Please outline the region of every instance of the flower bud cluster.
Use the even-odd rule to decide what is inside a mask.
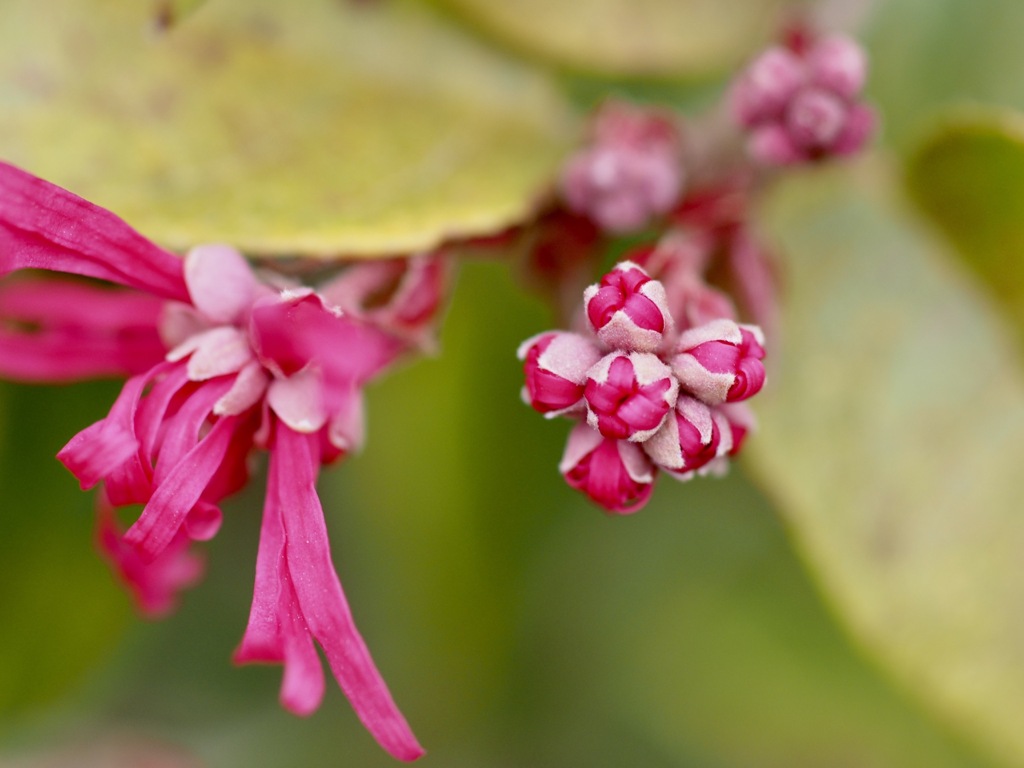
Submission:
[[[866,56],[858,44],[846,36],[834,35],[808,41],[799,36],[790,46],[773,46],[756,58],[734,84],[732,92],[732,110],[735,120],[748,131],[748,150],[753,159],[767,165],[789,165],[855,153],[864,145],[874,130],[876,121],[874,111],[860,100],[866,76]]]
[[[667,212],[677,200],[683,187],[682,150],[681,137],[673,119],[659,111],[637,107],[621,102],[610,102],[604,105],[594,120],[590,144],[572,156],[564,167],[560,182],[562,194],[570,210],[588,216],[608,233],[621,233],[643,228],[653,218]]]
[[[576,420],[559,468],[568,483],[611,512],[622,514],[637,511],[647,502],[659,469],[683,480],[724,466],[728,456],[735,454],[753,423],[742,402],[762,389],[765,379],[763,337],[759,328],[723,318],[678,330],[664,285],[632,261],[624,261],[584,292],[584,315],[589,333],[548,331],[525,341],[518,350],[525,369],[524,401],[548,417],[563,416]]]

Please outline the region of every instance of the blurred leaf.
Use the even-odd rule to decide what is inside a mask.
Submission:
[[[432,247],[445,237],[492,232],[526,216],[555,173],[564,145],[568,117],[563,104],[546,80],[466,39],[418,7],[397,1],[362,8],[333,0],[220,0],[208,3],[167,34],[149,35],[149,4],[106,0],[55,0],[42,7],[28,0],[6,0],[0,8],[0,155],[119,213],[146,235],[178,249],[203,241],[228,241],[256,254],[377,255]]]
[[[0,489],[3,499],[3,513],[0,517],[0,558],[5,576],[0,582],[0,610],[6,619],[0,625],[0,723],[11,723],[11,716],[29,711],[80,685],[87,671],[111,653],[129,618],[129,599],[118,587],[93,545],[92,497],[80,491],[77,483],[54,458],[57,451],[90,418],[82,414],[110,392],[106,384],[77,388],[29,388],[4,385],[0,393],[7,415],[0,433]]]
[[[433,0],[452,9],[493,36],[522,51],[568,68],[616,76],[695,78],[716,74],[740,63],[771,36],[778,26],[778,15],[788,0],[577,0],[573,2],[552,2],[548,0]]]
[[[552,731],[577,729],[561,737],[563,763],[550,759],[542,765],[572,765],[571,752],[589,734],[613,729],[660,749],[661,760],[648,759],[638,765],[738,768],[806,768],[871,766],[875,768],[947,768],[986,765],[893,690],[882,676],[856,654],[828,615],[767,502],[738,471],[723,480],[706,479],[680,485],[664,477],[650,505],[639,515],[626,519],[602,519],[598,510],[582,507],[562,516],[528,591],[536,616],[522,662],[538,669],[523,704]]]
[[[952,267],[947,250],[913,219],[895,193],[895,176],[881,162],[808,174],[783,186],[766,215],[788,260],[789,288],[784,307],[784,338],[772,350],[775,388],[757,404],[763,427],[749,447],[762,485],[773,495],[825,589],[857,636],[930,706],[976,737],[994,753],[1018,765],[1024,757],[1020,714],[1024,709],[1024,632],[1020,610],[1024,527],[1020,458],[1024,453],[1024,386],[1007,332],[964,274]]]
[[[1024,115],[1006,110],[978,110],[951,116],[920,144],[910,159],[907,176],[910,192],[923,209],[959,249],[968,265],[1000,300],[1017,324],[1018,331],[1024,335]]]
[[[154,4],[153,16],[155,25],[158,29],[165,30],[176,24],[199,8],[207,0],[153,0]]]
[[[881,107],[885,132],[890,140],[905,150],[930,122],[936,110],[951,102],[983,102],[1024,108],[1024,47],[1020,43],[1020,31],[1024,26],[1024,4],[1016,0],[876,0],[877,10],[866,33],[871,60],[869,91]]]

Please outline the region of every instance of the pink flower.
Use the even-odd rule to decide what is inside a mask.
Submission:
[[[564,416],[575,420],[559,469],[567,483],[613,514],[633,513],[648,503],[659,468],[684,481],[697,474],[722,473],[754,424],[749,411],[735,403],[756,394],[765,381],[763,338],[757,326],[740,325],[724,316],[693,327],[689,296],[715,296],[702,282],[703,256],[686,262],[689,252],[657,254],[660,247],[643,251],[643,259],[677,275],[674,287],[684,289],[685,301],[668,294],[664,285],[634,263],[625,261],[584,292],[584,314],[593,337],[561,332],[545,332],[520,346],[526,380],[524,399],[547,416]],[[717,303],[706,300],[701,311],[710,311]],[[669,308],[674,306],[682,317],[674,317]],[[725,302],[724,311],[731,313],[731,303]]]
[[[859,101],[866,75],[866,58],[862,49],[851,39],[836,35],[808,42],[797,35],[798,46],[770,48],[753,61],[732,87],[733,115],[739,124],[749,130],[748,149],[753,158],[768,165],[786,165],[851,154],[860,150],[874,130],[876,120],[873,110]]]
[[[142,238],[113,214],[11,166],[0,163],[0,274],[30,268],[92,276],[134,289],[141,294],[104,292],[112,310],[98,319],[81,312],[76,324],[68,311],[27,300],[14,316],[40,315],[40,328],[24,330],[25,338],[41,334],[55,351],[78,335],[111,355],[91,368],[74,358],[63,371],[59,359],[40,370],[48,379],[124,371],[133,372],[107,417],[77,434],[58,455],[86,489],[102,482],[110,505],[144,504],[142,514],[121,538],[111,523],[101,523],[101,544],[148,612],[166,611],[176,590],[198,576],[186,551],[189,542],[214,536],[221,518],[219,503],[247,482],[249,455],[259,447],[270,453],[270,469],[251,617],[236,659],[284,663],[281,704],[297,714],[308,714],[318,706],[325,684],[313,640],[320,644],[337,680],[366,727],[389,753],[402,760],[414,760],[423,752],[385,686],[354,623],[331,560],[323,514],[314,488],[320,465],[338,459],[363,442],[361,387],[424,337],[424,328],[439,304],[440,276],[425,257],[405,272],[391,263],[363,282],[391,300],[371,302],[353,284],[314,289],[259,279],[239,253],[226,245],[194,247],[183,260]],[[139,313],[138,350],[112,341],[129,323],[129,303]],[[87,308],[100,308],[99,289],[60,284]],[[13,284],[0,297],[44,291],[34,284]],[[348,312],[324,298],[333,291],[348,297]],[[157,330],[167,352],[162,359],[151,359]],[[33,372],[27,358],[8,367],[27,376]],[[161,303],[158,320],[153,301]]]
[[[619,102],[609,102],[602,107],[595,119],[591,144],[571,157],[564,167],[560,182],[561,190],[570,210],[587,215],[609,232],[625,232],[643,227],[654,217],[666,213],[679,196],[683,183],[680,134],[672,119],[656,111],[643,109]]]

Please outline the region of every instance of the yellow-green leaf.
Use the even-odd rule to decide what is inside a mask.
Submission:
[[[779,12],[787,0],[574,0],[566,3],[547,0],[434,0],[471,20],[490,34],[523,51],[569,68],[611,75],[695,78],[715,74],[739,63],[778,29]]]
[[[154,33],[151,4],[98,0],[53,0],[42,6],[29,0],[5,0],[0,6],[0,155],[117,212],[148,236],[177,249],[208,240],[229,241],[257,255],[374,255],[428,248],[445,238],[492,232],[525,217],[546,188],[565,149],[568,117],[562,102],[545,79],[471,41],[419,7],[396,1],[365,6],[333,0],[209,0],[167,33]]]
[[[859,174],[840,168],[797,179],[782,190],[767,214],[789,263],[782,343],[773,348],[774,387],[758,405],[763,427],[749,446],[761,484],[771,492],[837,610],[861,640],[923,701],[1014,765],[1024,760],[1024,733],[1019,724],[1024,705],[1024,623],[1021,619],[1024,478],[1019,469],[1024,450],[1024,386],[1008,333],[940,241],[916,220],[895,193],[895,176],[880,164],[861,167]]]
[[[961,111],[948,118],[921,143],[909,162],[907,176],[908,186],[915,200],[957,247],[965,261],[995,295],[1016,323],[1018,331],[1024,340],[1024,114],[1015,111],[977,108],[968,112]]]

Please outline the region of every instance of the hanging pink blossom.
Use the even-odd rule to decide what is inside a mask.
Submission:
[[[134,290],[118,292],[82,283],[11,282],[0,291],[0,310],[9,322],[0,324],[0,351],[39,340],[42,365],[29,354],[0,355],[0,371],[25,379],[62,380],[94,375],[131,374],[107,417],[78,433],[58,455],[85,489],[103,483],[99,543],[146,611],[156,614],[171,608],[176,591],[197,579],[199,566],[188,546],[216,535],[221,519],[220,502],[248,482],[248,459],[256,448],[270,452],[270,466],[251,617],[236,660],[283,663],[282,705],[301,715],[317,709],[325,687],[314,640],[321,646],[335,677],[365,726],[391,755],[407,761],[423,753],[382,679],[356,627],[331,560],[323,513],[315,488],[319,467],[359,448],[363,439],[361,388],[407,350],[426,344],[442,291],[444,269],[433,256],[362,269],[319,290],[258,277],[239,253],[227,245],[198,246],[181,259],[146,240],[113,214],[7,164],[0,164],[0,275],[31,268],[98,278]],[[136,522],[121,536],[110,510],[130,504],[144,505]],[[78,343],[95,357],[91,365],[80,355],[54,356]],[[84,312],[58,306],[61,296]]]

